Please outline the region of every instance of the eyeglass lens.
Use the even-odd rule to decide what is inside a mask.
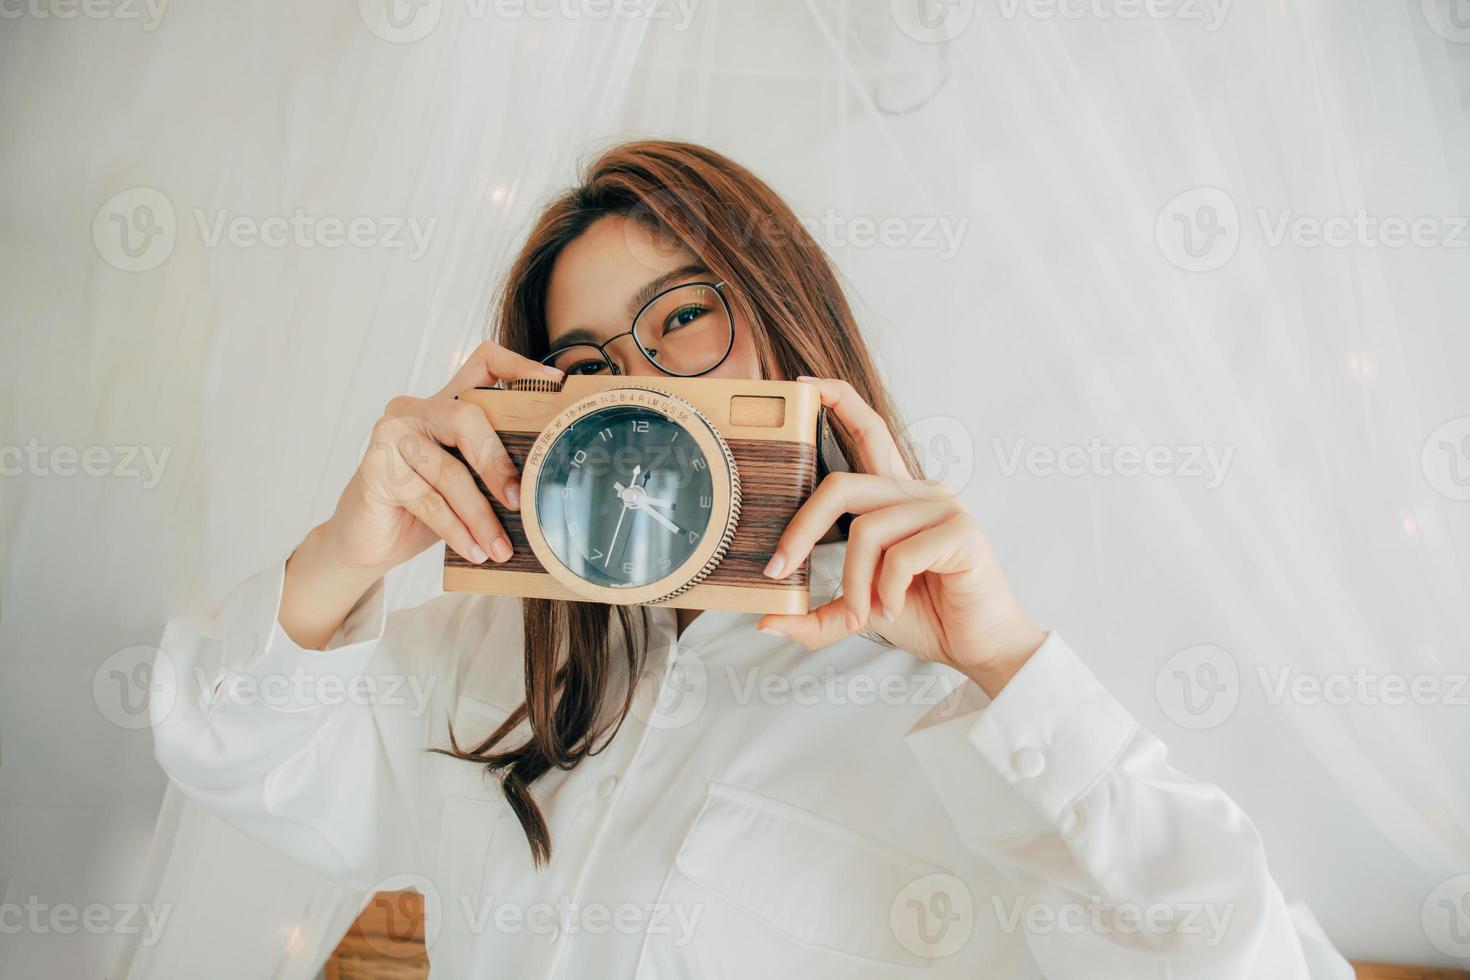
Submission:
[[[622,373],[628,373],[628,358],[639,356],[639,348],[649,362],[668,374],[684,376],[698,375],[714,368],[723,360],[731,346],[733,328],[725,302],[712,285],[698,283],[676,287],[659,295],[640,313],[633,326],[633,338],[618,338],[606,346],[606,354]],[[557,352],[546,361],[567,374],[609,374],[611,367],[597,347],[590,345],[573,345]]]

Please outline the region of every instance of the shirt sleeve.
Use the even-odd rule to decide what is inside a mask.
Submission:
[[[1267,868],[1262,840],[1246,815],[1218,787],[1186,777],[1167,763],[1164,744],[1141,728],[1054,632],[992,702],[973,682],[964,684],[920,719],[906,738],[967,846],[989,859],[1016,887],[1009,901],[994,900],[1002,928],[1022,931],[1045,975],[1054,980],[1155,977],[1183,980],[1349,978],[1353,970],[1316,928],[1299,930],[1295,922],[1311,920],[1304,910],[1294,916]]]
[[[422,866],[421,801],[432,735],[441,735],[448,716],[448,681],[455,677],[456,652],[466,616],[459,614],[469,595],[449,595],[387,615],[382,580],[363,596],[323,651],[302,649],[278,623],[285,561],[239,585],[214,613],[202,618],[182,617],[168,623],[155,660],[150,707],[157,761],[183,792],[271,847],[347,886],[368,890],[385,878]],[[491,615],[501,604],[485,602],[477,611]]]

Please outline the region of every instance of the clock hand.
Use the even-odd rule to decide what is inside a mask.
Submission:
[[[627,513],[630,508],[628,504],[624,503],[615,526],[614,533],[609,543],[607,554],[604,557],[604,568],[608,567],[612,551],[615,547],[619,532],[624,519]]]
[[[625,487],[619,482],[613,482],[613,488],[616,494],[621,495],[631,488],[636,488],[638,485],[638,479],[641,468],[641,464],[635,466],[630,483],[631,487]]]
[[[638,497],[638,504],[635,506],[650,505],[666,508],[671,508],[675,506],[675,502],[662,498],[653,497],[645,494]],[[615,482],[613,486],[616,492],[620,495],[627,489],[620,483]]]
[[[645,492],[632,497],[628,504],[636,509],[641,509],[646,505],[650,505],[665,508],[671,508],[675,507],[675,502],[667,499],[650,496]],[[624,496],[630,488],[626,488],[619,482],[615,482],[612,487],[620,497]],[[637,488],[636,479],[637,468],[635,466],[635,477],[634,488]]]
[[[675,524],[662,514],[655,510],[638,508],[641,512],[646,514],[654,519],[670,531],[677,533],[681,533],[681,529]]]
[[[629,509],[633,506],[628,500],[624,500],[623,505],[604,559],[604,567],[608,567],[612,551],[614,550],[622,523]],[[636,487],[642,464],[636,464],[630,482]],[[626,492],[620,483],[614,482],[615,493],[621,496]]]

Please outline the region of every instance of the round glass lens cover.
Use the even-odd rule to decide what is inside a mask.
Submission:
[[[677,570],[696,550],[708,529],[714,508],[713,484],[708,461],[690,434],[661,413],[642,406],[617,406],[590,412],[572,424],[555,439],[543,461],[535,488],[538,523],[549,548],[567,569],[589,583],[612,588],[635,588],[655,582]]]

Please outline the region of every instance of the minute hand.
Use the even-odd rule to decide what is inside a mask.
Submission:
[[[680,533],[681,529],[666,517],[662,514],[654,510],[647,509],[640,507],[639,510],[657,521],[670,531]],[[645,499],[644,503],[651,502]]]

